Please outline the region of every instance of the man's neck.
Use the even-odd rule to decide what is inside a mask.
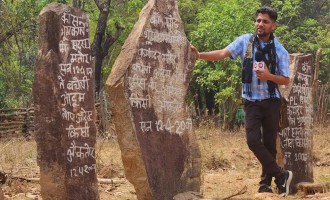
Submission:
[[[258,37],[262,42],[267,43],[269,42],[270,38],[270,34],[263,36],[258,35]]]

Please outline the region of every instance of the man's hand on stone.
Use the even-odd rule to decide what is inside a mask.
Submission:
[[[195,55],[197,60],[198,58],[199,60],[199,52],[197,48],[191,44],[190,43],[191,50]]]

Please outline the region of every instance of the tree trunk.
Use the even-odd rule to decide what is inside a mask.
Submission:
[[[73,6],[73,7],[77,8],[81,8],[81,1],[79,0],[73,0],[72,4]]]
[[[96,101],[101,101],[100,95],[102,91],[102,67],[104,58],[108,55],[108,51],[113,44],[119,37],[123,29],[123,28],[116,24],[116,31],[113,36],[106,33],[107,23],[108,18],[110,9],[111,0],[104,1],[103,3],[100,3],[100,0],[94,0],[94,1],[98,8],[100,12],[97,25],[96,31],[93,42],[92,47],[92,53],[95,59],[95,93]],[[108,115],[101,112],[99,117],[100,117],[100,127],[105,128],[99,131],[107,132],[107,128],[107,124],[103,124],[108,121]]]
[[[317,50],[315,61],[315,67],[313,80],[312,91],[314,97],[316,97],[319,95],[320,99],[316,98],[315,98],[314,103],[314,109],[316,112],[321,114],[322,108],[322,89],[319,89],[324,87],[321,86],[321,88],[319,85],[318,75],[319,77],[319,72],[320,60],[322,53],[322,48],[321,48]],[[316,115],[318,116],[314,117],[314,121],[319,124],[322,120],[322,115]]]
[[[101,4],[99,0],[94,0],[94,1],[98,8],[100,12],[97,25],[96,32],[94,37],[94,41],[92,45],[93,56],[95,57],[95,91],[97,99],[98,99],[100,93],[102,88],[102,66],[104,58],[108,55],[109,48],[113,45],[113,44],[119,37],[123,29],[124,28],[117,25],[116,26],[116,31],[113,36],[108,34],[106,34],[107,22],[109,14],[111,0],[108,0]]]
[[[205,97],[206,107],[208,111],[207,115],[213,115],[217,113],[218,113],[218,109],[216,108],[215,107],[215,102],[214,100],[215,92],[211,90],[212,91],[206,90],[205,93]]]
[[[193,98],[194,108],[196,115],[196,116],[200,117],[201,116],[203,111],[203,107],[202,96],[200,88],[197,83],[196,83],[194,79],[190,82],[190,86],[189,91],[190,91]]]
[[[95,0],[95,2],[100,12],[98,20],[96,32],[94,37],[94,41],[92,45],[92,49],[95,59],[95,91],[97,98],[99,95],[101,86],[102,72],[102,65],[104,57],[103,55],[104,49],[103,51],[102,43],[104,40],[109,12],[110,6],[110,0],[108,0],[102,4],[97,0]]]

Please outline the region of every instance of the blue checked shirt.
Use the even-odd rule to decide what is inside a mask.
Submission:
[[[250,101],[262,100],[270,98],[270,95],[268,89],[267,81],[260,80],[260,84],[258,84],[258,80],[254,71],[252,73],[252,84],[251,82],[252,90],[252,95],[251,97],[244,93],[242,88],[242,97]],[[285,77],[289,77],[289,54],[286,49],[282,46],[275,37],[274,41],[277,57],[277,66],[275,74],[277,75],[281,75]],[[250,39],[253,34],[245,34],[240,36],[234,41],[225,48],[230,52],[232,60],[240,56],[241,61],[241,65],[243,65],[244,56]],[[262,48],[267,44],[259,40]],[[276,95],[279,99],[280,96],[278,91],[276,88]],[[255,45],[253,56],[257,50]],[[255,62],[255,60],[252,61]]]

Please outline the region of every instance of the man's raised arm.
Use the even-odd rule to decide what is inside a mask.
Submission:
[[[191,48],[193,52],[195,52],[198,59],[201,59],[209,61],[216,61],[221,60],[230,56],[231,55],[229,51],[225,48],[220,50],[216,50],[207,52],[199,52],[195,46],[191,45]]]

